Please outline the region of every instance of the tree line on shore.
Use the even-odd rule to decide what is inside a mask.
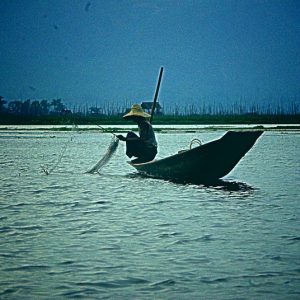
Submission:
[[[87,104],[83,105],[74,104],[72,107],[68,107],[63,103],[62,99],[54,99],[50,101],[45,99],[41,100],[34,100],[28,99],[24,101],[16,100],[7,101],[0,95],[0,114],[19,116],[63,116],[67,115],[88,116],[104,116],[109,117],[122,115],[130,109],[130,103],[124,103],[108,102],[100,106]],[[163,106],[160,112],[161,115],[172,116],[187,116],[208,115],[215,116],[219,115],[223,116],[230,115],[300,115],[300,105],[296,98],[295,101],[290,101],[286,103],[282,101],[276,104],[263,104],[251,103],[244,101],[235,102],[230,104],[200,102],[192,104],[184,104],[180,105],[176,104]]]

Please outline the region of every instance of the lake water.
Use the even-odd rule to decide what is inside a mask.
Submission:
[[[283,133],[275,131],[265,132],[233,171],[217,186],[182,185],[138,176],[133,168],[126,163],[124,144],[120,144],[110,163],[103,168],[101,176],[84,174],[105,152],[111,140],[111,135],[98,132],[63,132],[3,130],[0,134],[0,189],[0,299],[59,299],[72,298],[95,299],[300,299],[300,198],[300,132],[287,131]],[[159,158],[169,155],[188,147],[191,140],[196,137],[206,142],[221,136],[226,132],[221,130],[195,132],[157,133],[160,148]],[[49,169],[56,167],[47,177],[40,166],[47,164]],[[62,152],[61,162],[55,166]]]

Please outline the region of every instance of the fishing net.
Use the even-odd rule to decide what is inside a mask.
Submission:
[[[60,164],[63,157],[69,145],[72,141],[74,136],[74,133],[78,130],[78,126],[74,124],[72,126],[72,134],[70,138],[70,139],[67,140],[62,148],[57,160],[55,164],[53,161],[52,166],[47,165],[49,164],[41,165],[41,167],[42,171],[47,175],[48,175],[54,171]]]
[[[99,173],[102,167],[106,165],[109,161],[113,155],[116,151],[119,143],[119,139],[115,136],[113,136],[109,146],[106,152],[102,158],[90,169],[85,173],[87,173],[91,174],[95,173]]]

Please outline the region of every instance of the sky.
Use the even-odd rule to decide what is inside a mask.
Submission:
[[[152,100],[160,67],[165,67],[159,98],[160,103],[174,104],[183,103],[248,101],[260,102],[289,101],[299,101],[300,95],[300,0],[294,0],[107,0],[0,0],[0,93],[6,100],[47,99],[61,98],[65,103],[86,103],[123,102],[136,103]]]

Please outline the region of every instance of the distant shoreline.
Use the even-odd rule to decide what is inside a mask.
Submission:
[[[160,115],[154,116],[153,125],[253,125],[275,124],[277,125],[294,124],[300,127],[300,114],[295,115],[198,115],[182,116]],[[20,115],[0,114],[0,125],[59,125],[63,126],[75,124],[76,125],[129,125],[133,124],[122,119],[122,116],[90,116],[68,115],[34,116],[24,116]]]
[[[160,133],[191,133],[209,131],[225,131],[236,130],[240,131],[259,130],[267,131],[290,132],[300,132],[300,124],[285,124],[287,125],[269,124],[262,125],[254,124],[250,125],[236,124],[232,125],[228,124],[212,125],[170,125],[158,125],[154,126],[155,132]],[[28,131],[59,132],[69,132],[73,131],[80,132],[92,132],[113,133],[122,133],[130,131],[136,131],[138,130],[137,126],[132,125],[122,125],[112,124],[110,125],[104,125],[100,128],[96,125],[81,125],[77,126],[71,125],[0,125],[0,131],[5,131],[24,132]]]

